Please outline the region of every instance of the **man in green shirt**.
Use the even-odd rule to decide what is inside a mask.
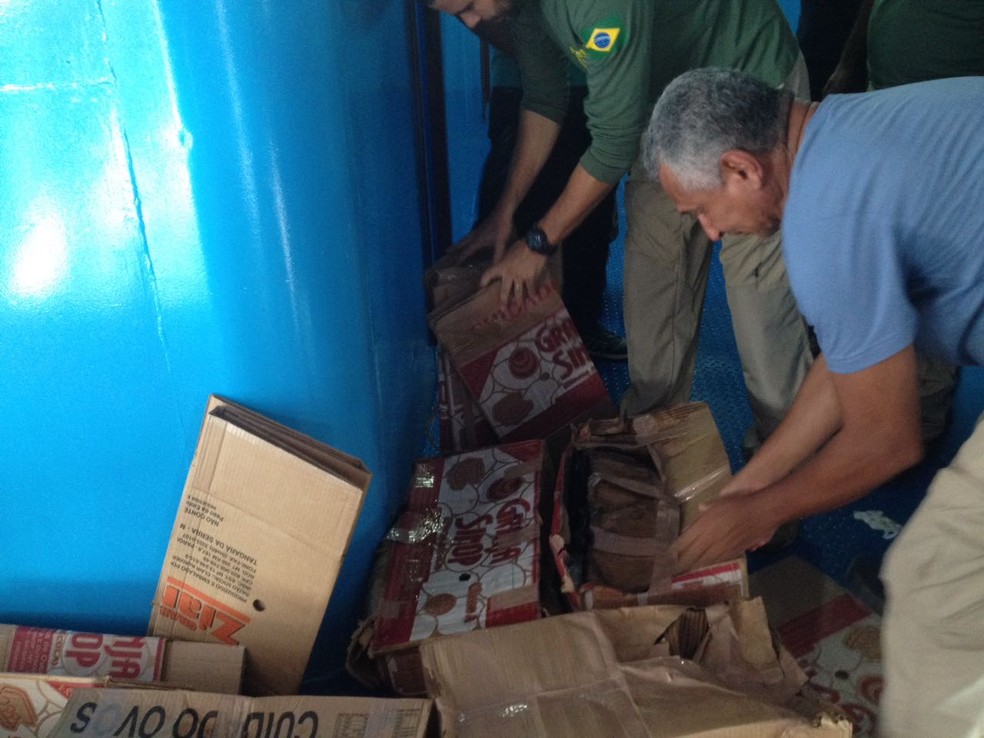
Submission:
[[[625,193],[627,224],[625,263],[624,307],[629,353],[630,388],[622,399],[622,412],[634,414],[689,399],[712,244],[694,217],[680,214],[656,182],[649,182],[637,160],[640,139],[655,101],[666,84],[683,71],[700,66],[722,66],[746,71],[774,86],[791,85],[798,94],[808,94],[805,67],[789,26],[775,0],[690,0],[684,3],[661,0],[426,0],[431,7],[454,15],[470,27],[511,15],[516,53],[522,71],[524,94],[519,139],[510,175],[496,208],[460,245],[467,253],[490,247],[495,263],[483,276],[483,285],[499,279],[503,303],[529,292],[545,274],[547,255],[557,248],[593,207],[629,172]],[[787,410],[811,362],[807,333],[788,285],[778,237],[727,236],[721,251],[728,298],[756,428],[746,444],[753,448],[775,428]],[[588,92],[585,108],[592,141],[557,200],[525,237],[512,242],[510,232],[515,209],[551,151],[567,107],[567,61],[573,60],[585,70]]]

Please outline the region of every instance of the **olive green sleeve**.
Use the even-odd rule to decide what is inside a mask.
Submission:
[[[596,179],[609,183],[616,183],[631,166],[638,154],[641,136],[648,122],[654,102],[651,93],[651,65],[654,59],[653,38],[655,3],[651,0],[596,0],[587,3],[582,0],[580,12],[572,11],[572,21],[581,38],[587,70],[588,97],[584,105],[593,142],[581,158],[581,165]],[[608,33],[609,42],[613,31],[618,31],[609,51],[600,50],[592,42],[593,35],[597,38],[598,29]]]

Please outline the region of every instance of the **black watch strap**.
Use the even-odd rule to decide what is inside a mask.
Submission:
[[[537,226],[533,226],[527,233],[525,237],[528,248],[535,253],[546,256],[550,256],[557,252],[558,246],[550,243],[546,235],[542,229]]]

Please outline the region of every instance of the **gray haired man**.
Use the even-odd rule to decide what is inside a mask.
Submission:
[[[682,568],[724,559],[761,544],[779,524],[850,503],[922,458],[915,348],[962,365],[984,365],[984,77],[939,80],[857,95],[835,95],[818,104],[802,102],[742,74],[726,70],[702,69],[684,74],[669,85],[655,107],[643,142],[645,162],[681,211],[693,213],[712,239],[726,232],[767,234],[781,227],[786,266],[801,312],[816,329],[821,351],[785,420],[752,460],[682,536],[677,546]],[[981,422],[950,466],[937,474],[922,504],[889,551],[882,572],[888,596],[883,632],[886,690],[882,698],[883,735],[902,738],[984,735],[984,436]]]

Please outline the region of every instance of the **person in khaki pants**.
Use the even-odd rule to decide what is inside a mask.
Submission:
[[[523,87],[523,108],[515,156],[502,194],[489,216],[460,243],[463,254],[491,248],[495,263],[483,276],[483,286],[498,279],[503,303],[532,292],[545,274],[546,256],[563,247],[564,240],[629,171],[639,154],[639,139],[653,105],[666,84],[678,73],[704,64],[741,69],[774,86],[805,83],[805,65],[789,25],[775,0],[457,0],[425,0],[430,7],[453,15],[470,27],[510,18]],[[627,415],[689,399],[699,325],[711,254],[710,244],[689,220],[674,212],[658,190],[639,178],[637,166],[626,187],[626,251],[624,297],[630,386],[620,405]],[[811,360],[807,335],[784,276],[778,239],[748,238],[741,245],[728,242],[722,252],[730,303],[755,423],[748,445],[753,447],[773,429],[790,404]],[[523,238],[510,238],[515,211],[551,152],[567,109],[567,65],[572,61],[584,70],[588,94],[584,106],[591,142],[557,198]]]
[[[648,171],[658,179],[681,211],[693,213],[711,237],[721,232],[783,233],[785,262],[796,301],[816,333],[821,350],[785,419],[757,453],[674,543],[680,570],[731,558],[766,541],[779,524],[852,503],[922,458],[917,351],[957,364],[984,366],[984,116],[984,76],[937,80],[859,94],[830,96],[820,103],[797,100],[749,76],[719,68],[690,71],[670,84],[655,107],[643,144]],[[968,738],[984,736],[984,445],[981,421],[952,464],[936,475],[923,502],[889,550],[881,573],[888,591],[882,631],[885,686],[880,705],[882,738]]]
[[[625,207],[635,226],[627,232],[624,275],[624,311],[628,337],[631,385],[621,402],[626,414],[637,414],[657,405],[670,405],[690,399],[701,317],[714,239],[722,242],[720,255],[729,307],[754,423],[742,442],[747,455],[754,450],[779,426],[812,362],[807,330],[791,291],[781,253],[781,236],[778,231],[769,235],[707,233],[693,215],[680,213],[658,183],[647,176],[640,160],[632,167],[625,191]],[[800,56],[782,87],[801,97],[809,96],[809,84],[804,60]]]

